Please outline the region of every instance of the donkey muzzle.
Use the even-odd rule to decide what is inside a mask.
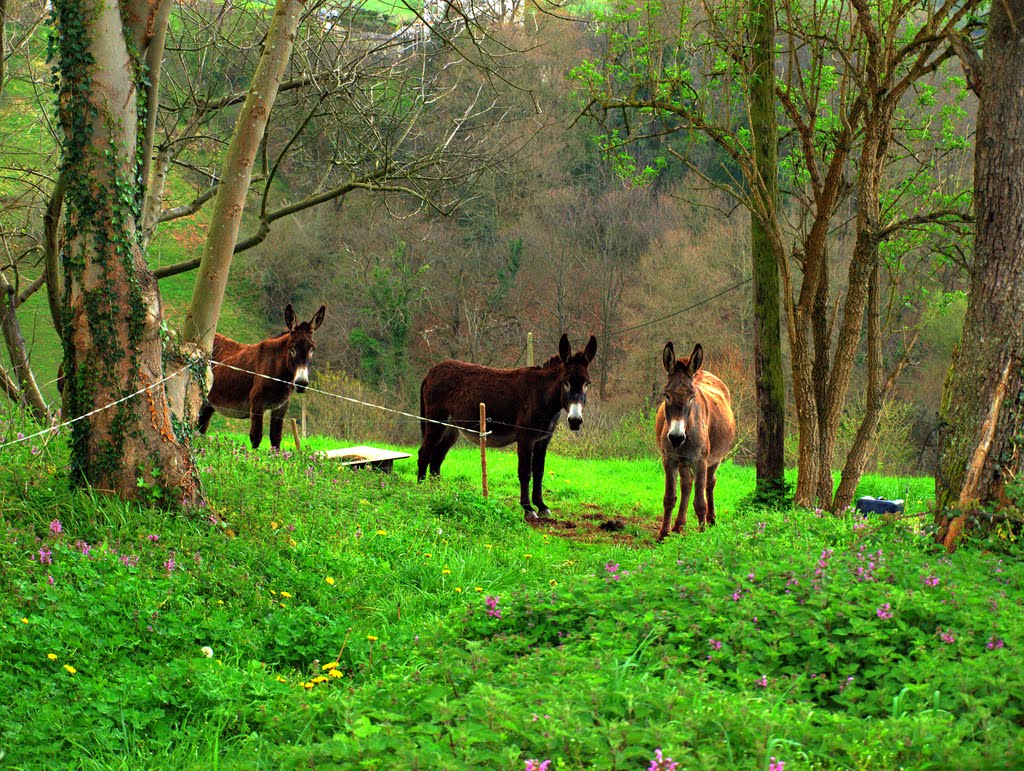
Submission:
[[[669,441],[674,448],[680,447],[685,441],[685,434],[674,434],[670,433],[668,436]]]
[[[307,389],[309,385],[309,370],[305,367],[297,369],[293,382],[296,392],[300,394],[304,393]]]
[[[567,421],[570,429],[577,432],[581,427],[583,423],[582,406],[580,402],[574,402],[569,405]]]

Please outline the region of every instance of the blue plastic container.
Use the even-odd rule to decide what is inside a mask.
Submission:
[[[888,499],[866,496],[857,499],[856,504],[857,511],[863,513],[877,513],[881,514],[902,513],[904,510],[904,499],[888,500]]]

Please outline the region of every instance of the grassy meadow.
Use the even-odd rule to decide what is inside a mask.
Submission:
[[[947,556],[933,547],[918,518],[834,518],[803,510],[755,510],[740,505],[754,483],[751,469],[726,464],[719,476],[719,526],[654,543],[662,491],[657,460],[581,460],[549,455],[546,496],[557,521],[532,527],[522,521],[512,452],[489,452],[490,498],[479,493],[479,449],[464,444],[452,451],[440,480],[417,486],[414,459],[396,462],[394,474],[345,470],[307,453],[251,451],[238,433],[196,439],[208,506],[186,517],[66,489],[64,440],[22,442],[0,451],[0,765],[6,768],[420,768],[557,769],[740,768],[1006,768],[1024,756],[1023,674],[1016,663],[1024,638],[1019,548],[998,539]],[[862,492],[908,498],[912,513],[926,507],[931,480],[867,478]],[[18,427],[6,425],[0,433],[12,440]]]

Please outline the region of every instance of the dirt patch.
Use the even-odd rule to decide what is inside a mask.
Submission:
[[[634,546],[638,548],[649,548],[656,545],[657,524],[649,518],[629,513],[604,511],[597,504],[583,504],[575,511],[560,512],[560,516],[546,518],[532,524],[533,527],[558,537],[578,542],[593,543],[612,543],[618,545]]]

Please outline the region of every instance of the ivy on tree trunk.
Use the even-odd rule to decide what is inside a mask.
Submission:
[[[61,312],[64,347],[65,397],[68,418],[80,418],[72,427],[72,479],[77,483],[112,492],[124,498],[192,505],[200,496],[196,467],[188,446],[176,438],[162,381],[161,302],[156,280],[148,268],[138,239],[141,201],[139,127],[145,125],[147,106],[138,100],[146,78],[144,63],[161,7],[171,0],[58,0],[54,4],[54,30],[51,40],[62,140],[62,171],[65,184],[65,243],[61,259],[64,284]]]

